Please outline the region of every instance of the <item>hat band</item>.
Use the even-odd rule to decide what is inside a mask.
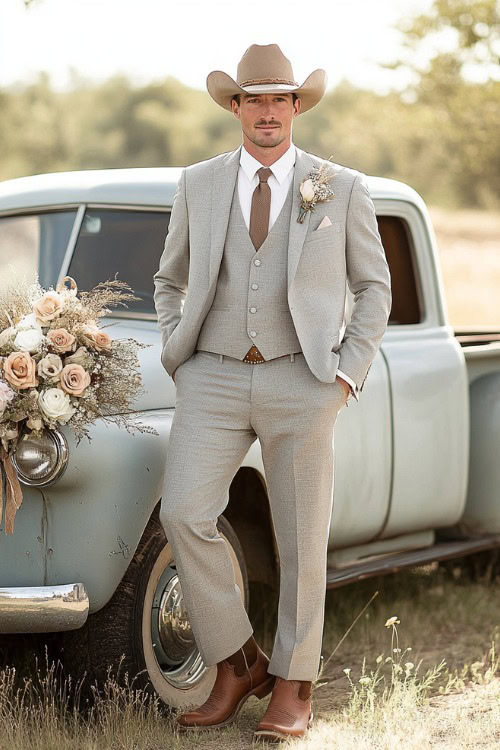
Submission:
[[[280,78],[268,77],[270,78],[263,78],[249,79],[242,82],[238,82],[238,85],[242,87],[251,85],[274,84],[282,84],[299,87],[297,82],[288,79]]]

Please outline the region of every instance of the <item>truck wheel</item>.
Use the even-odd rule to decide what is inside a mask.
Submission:
[[[109,672],[122,685],[128,672],[128,684],[133,681],[133,687],[155,694],[169,707],[183,707],[202,703],[209,694],[216,676],[216,667],[206,667],[196,646],[189,622],[171,548],[158,517],[154,514],[148,524],[125,575],[109,603],[90,617],[81,629],[60,634],[59,642],[62,647],[59,656],[67,673],[76,681],[87,675],[82,687],[82,695],[90,695],[90,684],[104,685]],[[219,532],[228,544],[235,572],[235,579],[241,591],[244,604],[248,608],[248,581],[244,556],[236,534],[226,519],[220,516],[218,523]],[[221,626],[224,615],[221,611]]]

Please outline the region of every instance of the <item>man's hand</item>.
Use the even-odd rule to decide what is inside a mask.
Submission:
[[[335,380],[339,381],[343,388],[344,388],[346,399],[347,400],[352,390],[350,384],[345,381],[342,377],[337,375]]]

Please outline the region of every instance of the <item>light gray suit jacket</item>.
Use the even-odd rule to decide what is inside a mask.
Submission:
[[[361,391],[387,325],[392,300],[390,275],[365,174],[357,170],[328,162],[335,174],[330,183],[335,195],[329,202],[318,203],[312,213],[308,211],[303,223],[297,223],[300,203],[299,185],[312,169],[327,161],[298,148],[293,181],[293,204],[290,222],[287,269],[288,303],[304,356],[313,374],[322,382],[334,382],[338,368],[351,377]],[[194,353],[201,326],[214,298],[234,190],[238,172],[241,146],[233,151],[187,167],[182,172],[175,197],[167,236],[158,271],[154,276],[155,291],[154,298],[162,340],[162,363],[169,374]],[[346,281],[355,298],[349,325],[344,324]],[[321,229],[316,229],[326,214],[333,223]]]

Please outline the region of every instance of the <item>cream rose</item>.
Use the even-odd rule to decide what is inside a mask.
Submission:
[[[93,360],[92,356],[85,347],[81,346],[73,353],[69,356],[65,357],[64,364],[70,364],[72,363],[81,365],[83,367],[89,367],[93,364]]]
[[[8,405],[12,400],[15,396],[15,392],[11,389],[5,381],[0,381],[0,416],[2,415]]]
[[[43,423],[41,419],[39,418],[28,418],[27,423],[26,423],[28,428],[32,430],[40,431],[42,429]]]
[[[50,291],[44,294],[33,306],[33,312],[36,318],[42,325],[47,324],[52,320],[61,314],[64,307],[64,299],[58,292]]]
[[[76,410],[71,404],[69,395],[57,387],[55,387],[40,392],[38,400],[40,409],[50,420],[54,420],[63,423],[65,423],[72,417]]]
[[[60,386],[67,394],[80,397],[90,384],[91,380],[89,373],[85,371],[81,365],[72,363],[65,365],[60,374]]]
[[[19,351],[34,352],[38,350],[44,338],[41,328],[33,328],[29,329],[19,330],[14,340],[14,344]]]
[[[0,332],[0,348],[4,346],[16,335],[16,329],[11,326]]]
[[[112,346],[112,339],[106,332],[102,331],[99,327],[91,325],[86,325],[83,329],[84,339],[93,347],[98,351],[105,350],[111,350]]]
[[[75,337],[64,328],[54,329],[48,331],[47,336],[52,346],[57,353],[63,353],[69,351],[71,351],[75,341]]]
[[[30,388],[38,385],[36,378],[36,362],[28,353],[16,351],[11,353],[4,361],[3,365],[6,380],[13,386],[18,389]]]
[[[306,179],[300,186],[300,192],[304,200],[308,202],[313,201],[315,193],[314,190],[314,185],[311,179]]]
[[[38,375],[52,381],[59,380],[59,376],[63,368],[63,363],[61,357],[57,354],[48,353],[43,359],[41,359],[38,364]]]

